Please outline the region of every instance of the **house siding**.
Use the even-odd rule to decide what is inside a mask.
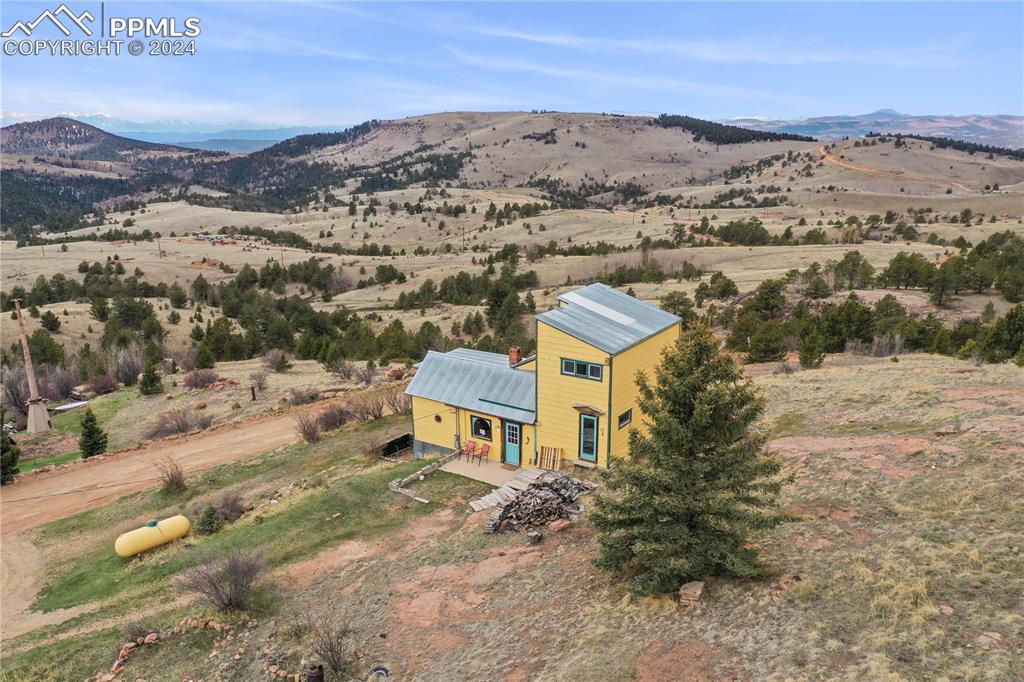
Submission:
[[[464,446],[470,439],[476,442],[478,452],[484,444],[490,445],[488,460],[500,462],[502,457],[502,436],[503,422],[499,417],[482,412],[463,409],[459,409],[459,423],[462,435],[461,441]],[[491,440],[485,439],[473,434],[471,427],[472,417],[481,417],[491,421]]]
[[[649,380],[654,380],[654,371],[664,351],[678,340],[680,333],[680,325],[674,325],[618,354],[614,358],[614,373],[611,391],[611,413],[609,422],[611,431],[611,460],[627,456],[629,452],[629,430],[636,429],[643,435],[648,434],[648,427],[638,407],[639,392],[636,383],[637,374],[642,371],[646,374]],[[621,429],[617,427],[619,416],[632,408],[632,422]]]
[[[579,460],[579,413],[572,405],[579,403],[591,405],[604,412],[608,411],[611,373],[608,354],[538,320],[537,329],[538,356],[537,363],[537,451],[542,447],[557,447],[562,449],[563,460]],[[602,381],[598,381],[561,374],[561,358],[575,359],[604,366]],[[609,425],[609,414],[599,416],[597,460],[599,466],[607,466],[607,437]]]
[[[455,446],[457,432],[456,409],[448,406],[443,403],[412,395],[412,409],[414,429],[414,455],[419,457],[451,451]],[[440,422],[435,418],[440,416]]]

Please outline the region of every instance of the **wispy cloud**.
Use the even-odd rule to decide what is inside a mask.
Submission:
[[[841,50],[821,45],[800,44],[799,41],[767,39],[763,35],[744,38],[684,40],[650,36],[628,39],[584,36],[567,33],[550,33],[516,30],[499,27],[466,24],[459,27],[461,31],[471,32],[478,35],[591,52],[610,53],[632,52],[668,56],[715,63],[746,63],[772,65],[861,64],[918,67],[952,66],[959,63],[942,50],[934,48],[923,49],[918,46],[910,53],[902,54],[897,45],[885,50],[860,49],[856,50]]]
[[[468,65],[494,71],[528,73],[574,81],[583,85],[611,85],[627,89],[665,91],[678,94],[748,99],[793,101],[799,98],[763,90],[708,83],[647,73],[633,74],[554,66],[548,64],[469,53],[451,46],[445,48],[457,59]]]

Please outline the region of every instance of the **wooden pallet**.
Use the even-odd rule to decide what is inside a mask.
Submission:
[[[539,463],[538,464],[540,468],[548,470],[560,470],[562,461],[562,448],[545,446],[541,446],[540,451]]]
[[[474,511],[479,511],[508,503],[522,491],[527,489],[534,481],[545,473],[543,469],[533,468],[528,470],[522,470],[517,473],[503,485],[477,500],[470,502],[470,508]]]

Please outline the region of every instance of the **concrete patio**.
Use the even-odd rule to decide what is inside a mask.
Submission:
[[[469,461],[464,457],[458,457],[444,464],[441,470],[500,487],[506,484],[521,469],[489,460],[481,462],[477,460]]]

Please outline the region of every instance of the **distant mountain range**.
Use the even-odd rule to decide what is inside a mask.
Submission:
[[[907,115],[888,108],[867,114],[843,116],[831,116],[786,120],[751,118],[730,119],[728,123],[751,129],[813,136],[825,140],[833,140],[848,137],[859,137],[871,132],[912,134],[949,138],[995,146],[1014,148],[1024,148],[1024,117],[1005,115],[971,115],[965,116]]]

